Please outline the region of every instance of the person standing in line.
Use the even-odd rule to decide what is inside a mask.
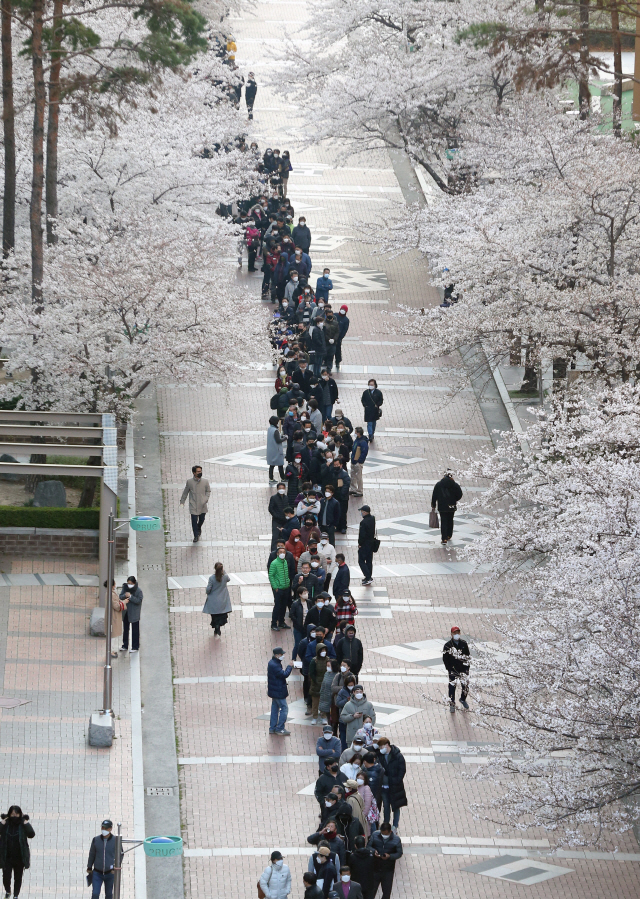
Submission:
[[[0,865],[3,875],[3,883],[6,895],[5,899],[11,895],[11,879],[13,874],[13,899],[18,899],[22,883],[24,870],[30,868],[30,848],[27,840],[35,838],[35,832],[29,821],[29,816],[24,814],[19,806],[13,804],[6,814],[1,814],[0,833]]]
[[[369,448],[369,441],[364,435],[363,428],[356,426],[355,431],[356,437],[353,444],[351,455],[351,484],[350,495],[359,496],[363,496],[363,477],[362,472],[364,463],[368,454]]]
[[[323,271],[323,275],[317,278],[316,287],[316,296],[317,300],[322,299],[325,303],[325,304],[329,302],[329,293],[333,288],[333,283],[330,277],[330,269],[326,266]]]
[[[324,899],[324,895],[321,888],[317,884],[317,875],[313,872],[305,872],[303,875],[304,899]]]
[[[287,521],[284,510],[290,507],[290,501],[287,495],[287,485],[282,481],[276,486],[276,493],[272,494],[269,500],[268,511],[272,520],[272,530],[271,551],[275,550],[278,540],[281,539],[283,530],[286,527]]]
[[[333,586],[333,593],[335,597],[349,595],[350,577],[350,570],[347,564],[343,553],[336,553],[336,560],[337,568]]]
[[[396,861],[403,855],[403,849],[401,841],[397,835],[392,833],[391,824],[383,823],[380,828],[372,834],[368,844],[374,853],[374,887],[373,896],[377,892],[378,886],[382,886],[382,899],[390,899],[392,888]]]
[[[207,598],[202,612],[211,616],[211,626],[214,630],[214,635],[220,637],[222,626],[226,625],[229,615],[232,611],[231,599],[227,585],[230,581],[230,576],[224,572],[223,563],[217,562],[214,567],[215,573],[210,576],[206,589]]]
[[[400,809],[409,805],[404,787],[404,778],[406,774],[406,762],[399,748],[391,744],[387,737],[378,738],[380,763],[385,771],[382,793],[384,820],[387,824],[390,819],[391,811],[393,811],[393,832],[397,833],[400,816]]]
[[[270,719],[269,734],[289,736],[291,732],[285,729],[288,712],[288,705],[287,700],[288,692],[287,679],[293,670],[293,666],[289,665],[283,670],[282,661],[284,650],[280,647],[275,647],[272,651],[272,657],[268,664],[267,674],[268,684],[267,694],[272,701]]]
[[[443,650],[443,662],[448,673],[449,683],[448,688],[450,707],[452,713],[456,711],[456,685],[459,680],[461,687],[460,703],[465,710],[469,709],[467,699],[469,684],[470,654],[468,643],[461,638],[459,626],[452,626],[451,631],[451,639],[445,643]]]
[[[265,899],[285,899],[291,893],[291,873],[289,867],[284,864],[283,856],[281,852],[276,850],[271,853],[271,862],[265,869],[260,877],[259,884],[265,896]]]
[[[191,516],[191,520],[194,537],[193,542],[197,543],[200,537],[202,528],[208,509],[208,502],[211,491],[209,480],[202,478],[202,467],[195,464],[192,468],[193,477],[187,480],[179,505],[183,505],[188,497],[189,499],[189,509]]]
[[[333,730],[331,725],[324,725],[322,734],[318,739],[316,745],[316,751],[319,761],[319,777],[325,773],[326,760],[330,759],[338,759],[341,752],[339,738],[333,735]]]
[[[312,701],[312,713],[311,724],[314,725],[318,723],[319,705],[321,688],[328,665],[327,654],[328,656],[327,648],[324,643],[319,643],[316,647],[315,657],[311,661],[309,667],[309,691]]]
[[[359,884],[362,890],[363,899],[374,899],[376,890],[374,883],[374,859],[373,850],[366,846],[366,838],[362,836],[357,836],[354,841],[355,849],[351,852],[349,860],[350,871],[352,879]]]
[[[112,832],[113,823],[108,818],[102,821],[100,835],[94,837],[91,843],[87,865],[87,872],[92,878],[92,899],[99,899],[102,886],[104,884],[105,899],[112,899],[113,889],[115,859],[115,848],[116,840]]]
[[[320,543],[318,547],[318,554],[325,570],[327,572],[323,589],[325,592],[329,590],[331,579],[337,568],[335,547],[330,543],[328,530],[322,529]]]
[[[324,359],[324,363],[327,371],[331,372],[333,365],[337,344],[339,340],[339,324],[330,306],[325,311],[325,324],[324,328],[326,345],[326,350]],[[330,279],[327,279],[331,283]]]
[[[281,480],[285,479],[284,466],[284,450],[283,443],[285,442],[279,428],[279,421],[277,416],[272,416],[269,420],[269,427],[267,433],[266,460],[269,467],[269,484],[272,486],[276,483],[274,479],[274,470],[277,465]]]
[[[340,308],[338,315],[339,337],[336,347],[335,356],[336,370],[339,371],[342,360],[342,343],[349,329],[350,322],[347,316],[348,306],[344,304]]]
[[[357,679],[363,664],[363,644],[356,636],[356,628],[354,624],[348,624],[345,629],[345,637],[340,642],[336,650],[336,658],[339,663],[345,660],[349,662],[350,671]]]
[[[270,564],[268,570],[269,580],[274,593],[274,603],[271,622],[271,630],[276,631],[289,628],[284,619],[291,588],[291,580],[289,570],[289,565],[286,558],[286,550],[279,547],[276,556]]]
[[[371,585],[373,581],[373,556],[375,533],[375,518],[371,513],[369,505],[365,505],[358,510],[362,512],[362,519],[359,526],[358,545],[358,563],[363,574],[362,585],[365,586]]]
[[[119,598],[126,601],[126,608],[123,613],[122,617],[123,625],[123,642],[121,647],[121,651],[127,651],[129,648],[129,630],[131,624],[132,640],[131,653],[139,651],[140,624],[141,606],[143,599],[143,594],[138,584],[137,579],[133,576],[129,576],[120,593]]]
[[[369,442],[373,442],[377,422],[381,416],[381,407],[383,403],[383,393],[378,389],[376,379],[369,379],[368,387],[362,394],[361,401],[364,408],[364,416],[368,432]]]
[[[346,725],[346,734],[345,734],[347,745],[355,741],[355,734],[361,726],[363,717],[370,716],[374,724],[376,716],[375,709],[373,705],[364,692],[362,685],[358,684],[354,687],[350,700],[343,707],[340,716],[340,722]],[[361,744],[364,742],[360,739]]]
[[[281,175],[281,183],[280,187],[281,193],[281,197],[285,200],[287,192],[288,182],[292,168],[289,151],[285,150],[282,154]],[[289,217],[288,221],[292,222],[292,217]]]
[[[339,399],[339,393],[337,383],[326,370],[321,373],[320,387],[322,391],[322,401],[320,405],[320,411],[322,412],[323,422],[332,418],[333,406]]]
[[[253,120],[253,109],[257,92],[257,84],[255,80],[255,76],[253,72],[249,72],[245,90],[245,99],[249,120]]]
[[[311,234],[310,230],[306,224],[306,220],[304,216],[299,218],[299,224],[293,228],[292,236],[296,249],[300,248],[305,254],[309,254],[311,242]]]
[[[336,530],[339,526],[342,513],[340,501],[335,498],[336,487],[332,484],[327,482],[324,488],[324,497],[321,503],[320,510],[318,516],[318,524],[322,531],[326,532],[330,544],[335,548],[335,536]]]
[[[455,480],[451,471],[447,471],[441,480],[435,484],[432,495],[431,507],[434,511],[437,505],[440,516],[441,530],[441,544],[446,545],[452,538],[454,516],[457,508],[457,504],[463,496],[463,492]]]

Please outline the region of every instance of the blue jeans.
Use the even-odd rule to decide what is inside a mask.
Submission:
[[[383,788],[382,795],[383,808],[384,814],[383,821],[387,824],[390,820],[390,807],[389,790]],[[394,809],[393,816],[393,826],[398,828],[401,809]]]
[[[342,753],[347,749],[346,728],[347,726],[341,722],[339,722],[339,736],[341,743]]]
[[[114,876],[113,871],[104,873],[94,870],[92,874],[92,899],[99,899],[101,889],[103,882],[105,889],[105,899],[112,899]]]
[[[286,699],[278,699],[272,698],[271,714],[270,719],[270,731],[283,731],[287,719],[288,709],[288,705]]]
[[[323,406],[321,410],[323,415],[323,423],[329,419],[331,419],[333,414],[333,408],[332,404],[330,405]]]
[[[366,423],[367,425],[367,429],[369,438],[370,438],[374,435],[376,427],[377,422],[375,421],[370,421]]]
[[[306,636],[305,632],[294,627],[293,629],[294,645],[292,655],[292,659],[294,662],[297,658],[297,648],[300,641]]]

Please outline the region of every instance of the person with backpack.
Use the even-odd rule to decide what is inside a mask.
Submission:
[[[432,494],[431,505],[433,511],[437,505],[440,516],[441,536],[441,545],[446,546],[452,538],[454,514],[457,508],[457,504],[463,495],[461,488],[455,481],[452,472],[447,470],[443,478],[435,484]]]

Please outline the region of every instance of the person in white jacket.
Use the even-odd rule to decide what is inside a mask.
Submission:
[[[289,867],[284,863],[282,854],[277,850],[271,853],[271,864],[266,867],[260,878],[259,884],[267,899],[285,899],[291,893],[291,873]]]

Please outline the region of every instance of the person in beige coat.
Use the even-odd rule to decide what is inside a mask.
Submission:
[[[128,605],[128,600],[121,600],[115,587],[115,581],[112,581],[111,600],[112,613],[111,632],[112,645],[111,646],[111,657],[116,658],[118,654],[119,643],[123,633],[123,627],[122,614]],[[103,586],[107,586],[106,580]]]
[[[365,835],[369,834],[369,826],[366,820],[364,812],[364,802],[363,798],[358,791],[358,785],[356,781],[350,779],[345,782],[346,794],[346,802],[351,806],[353,819],[357,819],[361,824]]]
[[[202,478],[202,467],[195,464],[192,468],[193,477],[187,480],[180,502],[181,506],[185,504],[187,497],[189,498],[189,509],[191,516],[191,520],[194,537],[193,542],[197,543],[200,537],[202,528],[208,509],[208,501],[210,497],[211,490],[209,480]]]

